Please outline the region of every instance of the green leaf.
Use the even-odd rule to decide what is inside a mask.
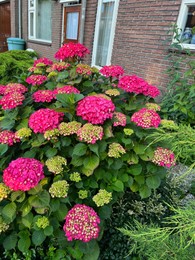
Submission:
[[[86,154],[87,149],[87,145],[82,143],[80,143],[76,145],[73,150],[73,155],[81,156]]]
[[[31,150],[27,151],[23,154],[23,157],[28,158],[34,158],[36,154],[36,150],[32,148]]]
[[[18,202],[22,202],[25,198],[25,192],[21,191],[15,191],[17,192],[12,192],[11,197],[12,202],[16,200]]]
[[[62,71],[64,72],[59,72],[57,77],[56,80],[57,82],[62,81],[62,80],[67,78],[69,75],[68,71]]]
[[[30,196],[28,200],[30,205],[36,208],[44,208],[48,206],[49,206],[50,198],[50,197],[49,193],[45,190],[40,193],[41,194]]]
[[[161,180],[159,176],[155,175],[151,176],[150,176],[146,178],[146,183],[148,187],[152,189],[156,189],[160,186]]]
[[[133,150],[136,152],[134,153],[141,155],[139,154],[144,154],[145,152],[146,146],[141,144],[135,144],[135,147],[134,145]]]
[[[128,170],[126,171],[129,173],[133,175],[137,175],[141,174],[142,170],[142,166],[139,164],[134,165],[130,166]]]
[[[16,216],[16,210],[17,208],[15,203],[13,202],[12,202],[8,204],[2,209],[2,215],[5,220],[9,222],[12,222]]]
[[[118,180],[121,180],[123,182],[128,182],[129,181],[129,177],[131,176],[127,175],[129,174],[123,173],[121,174],[120,174],[118,178],[120,179]]]
[[[93,85],[92,81],[85,81],[83,84],[84,87],[93,87]]]
[[[28,119],[23,119],[17,127],[16,130],[18,130],[22,128],[27,128],[28,126]]]
[[[85,260],[98,260],[100,252],[99,246],[97,242],[95,241],[96,242],[94,246],[92,247],[91,248],[90,252],[89,252],[85,255],[84,255],[82,259]]]
[[[49,236],[53,234],[53,226],[47,226],[44,230],[44,234],[47,236]]]
[[[60,204],[60,208],[55,212],[55,215],[59,221],[63,221],[68,212],[68,209],[65,204]]]
[[[93,170],[93,171],[97,168],[99,164],[99,160],[98,156],[97,156],[93,154],[88,156],[84,159],[83,163],[85,168],[88,169]]]
[[[115,191],[120,192],[124,191],[124,185],[122,181],[120,180],[116,180],[116,181],[112,183],[111,188]]]
[[[93,152],[99,157],[99,148],[98,144],[88,144],[89,149]]]
[[[76,167],[83,165],[83,158],[78,156],[74,156],[71,161],[71,164]]]
[[[98,211],[98,215],[100,216],[101,220],[107,219],[110,218],[112,211],[111,206],[104,205],[106,206],[102,206]]]
[[[139,189],[139,193],[142,199],[147,198],[151,195],[151,189],[147,186],[145,185],[140,188]]]
[[[28,201],[25,201],[21,208],[20,209],[21,212],[23,217],[25,216],[31,211],[32,207],[29,203]]]
[[[6,154],[6,152],[8,149],[9,148],[7,144],[0,144],[0,156],[2,156],[5,152]]]
[[[56,155],[58,151],[56,148],[49,148],[45,153],[45,155],[49,158],[50,158]]]
[[[70,253],[74,260],[75,259],[82,259],[83,254],[79,249],[78,247],[73,247],[75,248],[71,247],[67,247],[67,249],[69,253],[69,255]]]
[[[15,120],[12,119],[8,117],[4,117],[0,122],[0,129],[5,130],[9,130],[13,128],[15,124]]]
[[[17,243],[17,233],[14,232],[12,233],[8,236],[6,237],[3,243],[4,249],[6,250],[10,250],[15,248]]]
[[[35,246],[38,246],[42,244],[46,238],[46,235],[45,235],[43,230],[35,230],[32,234],[32,241]]]
[[[33,222],[33,215],[30,211],[26,216],[22,217],[22,222],[24,226],[30,229]]]
[[[31,244],[31,241],[29,237],[29,232],[26,230],[19,232],[19,234],[18,234],[20,238],[18,242],[18,249],[22,252],[26,252],[29,248]]]
[[[137,175],[139,176],[135,176],[134,178],[136,182],[140,185],[144,184],[145,182],[145,177],[142,175]]]
[[[52,199],[50,203],[50,208],[52,212],[54,212],[58,210],[60,206],[60,203],[58,199]]]

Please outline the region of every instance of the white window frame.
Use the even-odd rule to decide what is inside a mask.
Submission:
[[[97,53],[98,40],[99,34],[99,30],[101,14],[102,4],[104,3],[111,2],[115,2],[115,6],[114,7],[112,24],[109,45],[107,58],[106,65],[110,65],[111,64],[111,60],[113,47],[115,32],[117,18],[119,3],[120,0],[99,0],[98,3],[97,13],[96,17],[96,21],[95,30],[93,47],[92,60],[92,66],[94,66],[98,68],[102,68],[101,67],[95,64],[96,57]]]
[[[188,12],[188,6],[192,6],[193,4],[195,7],[195,0],[182,0],[181,6],[180,9],[178,18],[177,23],[178,28],[182,29],[181,30],[181,36],[182,34],[183,33],[185,28],[184,28],[186,24]],[[195,44],[191,44],[181,43],[182,48],[185,49],[190,49],[195,50]]]
[[[36,36],[36,10],[37,0],[34,0],[34,6],[32,7],[30,7],[30,0],[28,0],[28,36],[29,40],[37,41],[39,42],[52,43],[52,41],[51,40],[37,39]],[[33,23],[33,35],[30,35],[30,25],[31,27],[30,18],[30,14],[33,14],[34,18]]]

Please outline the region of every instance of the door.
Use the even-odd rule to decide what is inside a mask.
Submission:
[[[77,5],[73,6],[68,6],[64,8],[64,43],[73,42],[77,43],[79,38],[80,19],[81,7],[81,5]]]
[[[11,36],[11,24],[10,17],[10,2],[6,2],[4,3],[0,3],[0,52],[3,52],[8,50],[7,43],[7,38]]]

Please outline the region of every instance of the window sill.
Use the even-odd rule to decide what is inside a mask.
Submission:
[[[46,42],[38,40],[36,40],[28,39],[29,44],[30,43],[39,44],[37,45],[42,45],[51,46],[52,44],[52,42]]]
[[[195,44],[178,44],[181,48],[182,49],[178,48],[169,46],[171,47],[167,50],[170,52],[173,52],[183,54],[188,54],[189,56],[189,53],[195,53]]]

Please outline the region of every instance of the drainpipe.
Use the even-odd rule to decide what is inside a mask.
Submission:
[[[19,38],[22,38],[22,32],[21,17],[21,0],[18,0],[18,28]]]
[[[79,41],[82,45],[83,44],[84,34],[84,30],[85,18],[86,8],[87,0],[83,0],[82,2],[81,11],[80,27]]]

